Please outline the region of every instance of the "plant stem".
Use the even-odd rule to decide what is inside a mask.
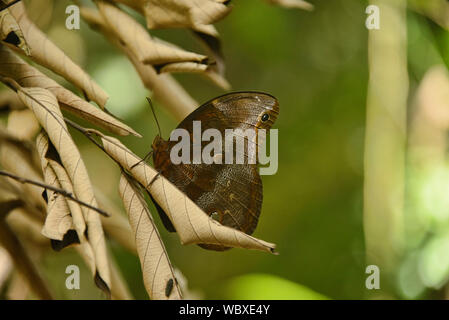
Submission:
[[[408,86],[407,55],[406,0],[371,0],[370,4],[378,6],[380,15],[380,29],[373,29],[369,31],[368,51],[369,57],[369,84],[367,100],[364,165],[364,226],[367,263],[377,265],[386,278],[395,271],[403,244],[404,178],[406,130],[406,119]]]
[[[70,200],[71,200],[90,209],[94,210],[103,215],[108,217],[110,215],[109,214],[102,210],[98,208],[84,202],[74,197],[71,193],[59,188],[58,188],[36,181],[21,177],[5,171],[1,170],[0,171],[0,175],[6,176],[15,180],[21,183],[26,183],[34,185],[50,190],[54,192],[62,195]]]

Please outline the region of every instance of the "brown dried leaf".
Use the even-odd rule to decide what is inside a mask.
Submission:
[[[16,181],[6,177],[1,177],[0,180],[1,200],[21,199],[19,200],[23,202],[23,207],[27,210],[25,211],[28,215],[28,220],[33,221],[43,222],[45,219],[45,201],[41,198],[42,205],[34,202],[34,195],[30,197],[30,192],[22,187],[24,186]]]
[[[112,0],[116,3],[122,3],[138,12],[142,13],[142,10],[144,3],[147,0]]]
[[[0,0],[0,11],[6,9],[10,6],[14,4],[14,0]],[[17,3],[18,0],[16,0]]]
[[[111,272],[111,299],[120,300],[132,300],[134,299],[116,264],[114,260],[114,256],[111,254],[107,254],[110,258],[109,261]],[[89,246],[80,245],[75,247],[78,253],[85,262],[90,269],[92,261],[91,256],[91,250]]]
[[[9,254],[8,253],[4,248],[0,246],[0,290],[2,290],[3,286],[10,276],[12,269],[13,265],[12,260]]]
[[[109,213],[111,215],[108,217],[101,216],[102,223],[105,231],[107,235],[114,239],[121,245],[125,248],[133,253],[137,253],[137,251],[132,230],[128,220],[122,210],[117,207],[114,202],[99,190],[94,187],[94,191],[100,208]]]
[[[206,64],[208,60],[208,57],[204,55],[186,51],[174,44],[155,37],[151,37],[157,51],[145,54],[145,56],[142,61],[146,64],[150,64],[155,65],[167,63],[178,62],[194,62],[204,64]],[[146,32],[144,28],[142,30]]]
[[[41,276],[29,254],[20,241],[5,219],[0,219],[0,243],[9,253],[14,262],[15,266],[20,273],[27,281],[28,286],[42,299],[52,299],[52,296],[46,283]]]
[[[201,74],[208,79],[213,82],[219,87],[220,87],[225,90],[229,90],[231,89],[231,85],[230,84],[226,79],[217,72],[213,70],[209,71],[204,72],[206,73]]]
[[[0,75],[14,79],[17,82],[22,86],[27,87],[39,87],[47,89],[53,93],[61,104],[62,108],[94,124],[120,135],[127,135],[130,133],[141,138],[141,135],[109,114],[97,108],[79,97],[42,73],[35,68],[26,63],[5,47],[0,46]]]
[[[47,198],[47,216],[41,233],[48,238],[51,239],[62,241],[66,233],[73,228],[73,223],[72,218],[67,200],[62,196],[51,190],[46,190]],[[73,192],[64,188],[63,188],[54,170],[51,166],[46,156],[49,144],[48,139],[45,133],[41,133],[37,138],[36,142],[37,150],[41,160],[41,165],[45,183],[57,188],[62,188],[68,192]]]
[[[45,171],[47,168],[54,174],[58,181],[59,187],[72,194],[74,194],[73,185],[65,169],[59,160],[59,156],[54,149],[54,147],[49,140],[46,133],[42,132],[36,139],[36,145],[41,161],[42,168],[45,177]],[[86,228],[86,226],[80,205],[76,202],[67,200],[69,210],[73,219],[74,226],[80,239],[84,239],[84,235]]]
[[[218,37],[218,33],[215,28],[211,25],[205,27],[207,32],[205,33],[198,31],[192,30],[197,37],[201,40],[201,42],[205,47],[209,55],[217,66],[217,71],[222,77],[224,74],[225,67],[224,64],[223,53],[222,53],[220,40]],[[144,10],[144,6],[147,0],[113,0],[116,2],[122,3],[139,12],[143,14]],[[219,1],[225,3],[228,1]]]
[[[152,64],[158,73],[182,72],[197,73],[203,74],[216,73],[217,65],[209,65],[208,60],[206,56],[185,51],[172,44],[156,38],[152,38],[144,28],[136,21],[127,14],[115,6],[105,1],[96,1],[98,7],[109,32],[114,34],[115,38],[119,39],[120,46],[124,47],[134,55],[135,59],[146,64]],[[225,79],[221,81],[212,81],[219,86],[224,85],[224,89],[230,88]],[[218,75],[214,77],[206,77],[211,80],[215,80]]]
[[[16,208],[10,212],[6,219],[8,223],[16,234],[23,240],[36,245],[44,247],[45,246],[49,246],[48,238],[44,237],[41,232],[44,223],[33,218],[32,213],[28,211],[28,208]]]
[[[73,185],[74,195],[79,199],[97,208],[97,204],[93,192],[86,168],[80,154],[69,133],[59,108],[56,98],[50,91],[40,88],[20,88],[18,91],[19,98],[33,111],[41,124],[48,134],[50,140],[56,149]],[[88,238],[94,252],[96,269],[101,279],[107,287],[106,289],[110,288],[110,278],[105,241],[100,219],[98,213],[86,207],[82,207],[82,212],[87,225]]]
[[[62,235],[64,236],[69,229],[76,229],[77,239],[70,239],[58,245],[64,247],[72,242],[69,241],[78,240],[79,245],[77,249],[83,252],[82,256],[94,277],[96,273],[95,259],[93,250],[85,235],[86,225],[80,205],[74,201],[66,200],[67,208],[66,210],[70,213],[70,228],[63,231]],[[47,176],[46,170],[50,172],[58,182],[58,185],[54,185],[66,191],[73,194],[74,192],[72,183],[65,169],[59,161],[54,159],[59,158],[54,149],[54,147],[49,151],[51,143],[48,138],[47,134],[41,133],[36,140],[37,149],[41,159],[44,176]],[[44,235],[52,239],[63,241],[63,237],[55,239],[50,232],[59,226],[58,222],[51,218],[49,213],[46,220],[43,231],[45,231]],[[50,195],[47,195],[48,199],[50,200]],[[50,183],[46,179],[46,183]]]
[[[103,18],[117,37],[134,53],[139,61],[150,64],[163,64],[173,62],[182,62],[186,61],[195,62],[201,62],[208,58],[206,56],[183,50],[174,45],[152,37],[141,25],[126,13],[112,4],[104,1],[95,1]]]
[[[214,62],[216,67],[216,71],[219,75],[224,76],[225,72],[225,68],[224,57],[221,46],[221,42],[220,38],[199,32],[193,31],[194,35],[198,38],[205,48],[208,54]]]
[[[47,216],[41,233],[48,238],[51,239],[62,241],[66,233],[73,228],[72,220],[67,202],[64,197],[50,190],[46,190],[48,200],[47,207]],[[43,158],[43,164],[44,180],[46,184],[57,188],[61,188],[60,184],[53,170]]]
[[[34,164],[32,154],[29,149],[17,143],[9,141],[3,141],[0,147],[0,163],[4,170],[37,181],[42,181],[41,176]],[[24,139],[28,139],[34,136],[36,132],[35,118],[28,116],[21,117],[19,116],[25,114],[25,110],[10,112],[7,127],[7,133],[20,140],[19,136]],[[20,192],[22,198],[27,198],[28,202],[32,202],[34,207],[44,210],[46,206],[45,202],[42,197],[42,188],[28,184],[21,184],[15,181],[11,181],[11,184],[17,187],[18,190],[24,190]]]
[[[8,9],[3,9],[5,10],[0,11],[0,40],[11,45],[16,47],[24,52],[28,57],[30,54],[30,50],[28,47],[22,32],[17,22]]]
[[[172,28],[189,28],[207,34],[214,36],[219,35],[212,24],[220,20],[230,13],[232,7],[227,7],[228,0],[198,0],[194,1],[188,0],[113,0],[116,2],[122,3],[143,14],[146,18],[147,26],[149,29]]]
[[[11,280],[8,286],[7,292],[5,294],[7,300],[26,300],[28,296],[30,293],[30,288],[25,280],[18,271],[14,271],[11,277]]]
[[[190,62],[180,62],[176,63],[169,63],[164,65],[159,68],[157,68],[158,72],[163,73],[183,73],[187,72],[194,73],[201,73],[205,72],[208,68],[208,64],[201,64]]]
[[[9,8],[11,14],[16,20],[22,30],[30,51],[30,56],[32,60],[60,75],[83,91],[88,98],[94,101],[103,109],[109,96],[91,78],[82,68],[77,65],[60,49],[52,42],[46,36],[28,17],[23,3],[19,2]],[[12,49],[17,50],[15,46],[9,45]]]
[[[314,6],[311,4],[305,1],[301,0],[267,0],[271,3],[274,4],[287,8],[295,8],[302,9],[310,11],[314,9]]]
[[[17,96],[18,95],[14,92],[10,90],[3,90],[1,91],[0,92],[0,110],[2,111],[15,110],[26,109],[26,108]]]
[[[181,121],[189,114],[196,109],[197,103],[183,88],[179,83],[168,74],[164,74],[158,75],[152,66],[143,64],[126,46],[121,45],[119,41],[112,33],[109,27],[101,16],[97,11],[90,8],[82,7],[80,11],[82,16],[89,24],[94,29],[99,29],[105,35],[107,39],[125,53],[134,66],[146,88],[152,91],[156,100],[160,101],[177,120]]]
[[[182,295],[173,272],[173,270],[166,251],[157,229],[154,223],[150,212],[141,193],[139,186],[129,177],[125,174],[121,174],[119,188],[121,197],[128,215],[130,223],[135,234],[135,241],[137,246],[137,250],[141,263],[145,287],[150,298],[154,300],[181,299]]]
[[[172,63],[164,65],[156,68],[159,73],[183,73],[187,72],[192,73],[198,73],[202,75],[211,81],[216,85],[220,87],[225,90],[229,90],[231,86],[225,78],[215,71],[216,67],[212,65],[201,64],[189,62],[181,62],[177,63]]]
[[[207,215],[191,200],[170,182],[162,176],[157,177],[159,173],[135,155],[115,138],[104,136],[102,139],[103,145],[107,153],[118,162],[143,186],[148,186],[147,189],[155,200],[164,211],[173,224],[180,238],[181,244],[217,244],[230,247],[237,247],[265,251],[274,253],[275,245],[253,237],[242,232],[222,225]],[[150,184],[155,176],[156,178],[150,186]]]
[[[7,128],[10,133],[14,135],[18,139],[24,141],[33,139],[39,131],[40,127],[39,123],[32,112],[28,108],[23,110],[14,110],[9,113],[8,120],[8,124]]]
[[[143,4],[142,10],[146,18],[147,26],[150,29],[165,28],[190,28],[197,31],[214,36],[218,35],[212,24],[224,18],[232,9],[225,4],[229,1],[223,0],[198,0],[194,1],[188,0],[145,0]]]
[[[130,291],[127,284],[124,279],[114,259],[112,254],[108,255],[113,258],[110,259],[111,271],[111,299],[116,300],[134,300],[133,296]]]

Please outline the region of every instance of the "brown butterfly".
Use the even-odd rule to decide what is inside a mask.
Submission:
[[[248,154],[245,154],[245,164],[203,164],[183,164],[173,164],[170,158],[170,152],[177,141],[165,141],[158,134],[152,144],[154,166],[159,172],[188,196],[192,200],[207,214],[222,224],[249,234],[255,230],[261,210],[262,200],[262,184],[258,169],[257,163],[252,164],[248,161]],[[191,151],[195,142],[193,138],[193,121],[201,121],[201,131],[215,127],[225,138],[225,129],[254,129],[257,135],[259,129],[270,129],[279,114],[279,103],[272,95],[260,92],[236,92],[223,95],[206,102],[186,117],[177,128],[182,128],[188,131],[190,137]],[[171,232],[176,231],[168,218],[161,208],[154,202],[165,227]],[[200,246],[207,249],[221,251],[230,248],[218,245],[202,244]],[[209,143],[201,140],[202,147]],[[246,139],[245,143],[246,147],[251,142]],[[223,140],[223,153],[225,144]]]

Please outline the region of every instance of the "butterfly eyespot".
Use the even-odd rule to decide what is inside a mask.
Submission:
[[[263,113],[261,120],[263,121],[261,122],[266,122],[269,118],[269,114],[265,113],[264,115]]]

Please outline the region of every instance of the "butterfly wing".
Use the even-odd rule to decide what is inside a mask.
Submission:
[[[155,168],[182,191],[206,213],[217,219],[222,224],[240,230],[248,234],[252,233],[256,228],[262,205],[262,183],[258,171],[257,164],[250,164],[246,160],[244,164],[173,164],[170,160],[170,151],[177,141],[162,141],[152,146],[154,150],[153,156]],[[201,132],[213,128],[219,130],[222,137],[225,137],[225,129],[256,129],[269,129],[276,119],[279,111],[277,100],[270,95],[252,92],[244,92],[228,94],[214,99],[202,105],[183,120],[178,127],[187,130],[190,135],[191,151],[194,145],[193,132],[193,121],[201,121]],[[227,247],[214,245],[200,245],[208,249],[223,250]],[[270,117],[268,121],[261,121],[262,115],[269,112]],[[210,142],[200,141],[202,148]],[[222,140],[223,152],[226,143]],[[244,153],[247,160],[248,154]],[[168,230],[175,229],[171,226]]]

